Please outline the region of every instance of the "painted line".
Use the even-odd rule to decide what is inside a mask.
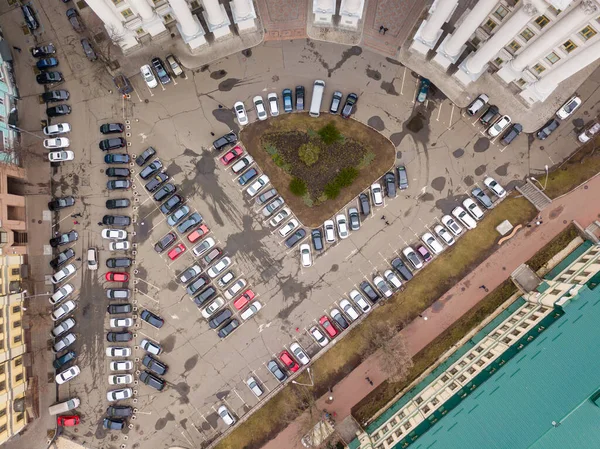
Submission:
[[[406,70],[407,70],[405,65],[402,79],[401,90],[400,94],[403,95],[403,88],[405,80]]]
[[[448,130],[449,128],[450,130],[453,125],[452,121],[453,119],[453,115],[455,106],[454,103],[451,103],[452,109],[451,107],[450,121],[448,126]]]
[[[442,109],[443,103],[441,103],[439,108],[438,113],[436,120],[437,121],[439,121],[439,119]]]

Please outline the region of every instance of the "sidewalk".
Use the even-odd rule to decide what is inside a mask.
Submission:
[[[422,313],[428,320],[415,320],[401,331],[405,339],[409,354],[413,356],[425,347],[470,309],[485,297],[485,292],[478,287],[485,284],[489,290],[493,290],[506,280],[518,266],[529,259],[573,221],[577,221],[584,228],[596,219],[600,213],[600,208],[596,200],[600,191],[600,176],[597,177],[552,203],[541,215],[543,224],[538,227],[526,228],[505,244],[455,286]],[[350,415],[351,408],[385,380],[386,376],[379,370],[374,354],[367,359],[333,388],[334,401],[330,404],[325,403],[329,393],[318,399],[316,407],[336,414],[336,422],[340,422]],[[262,447],[266,449],[277,449],[283,447],[302,449],[298,434],[298,427],[295,422],[290,425],[275,438]],[[366,375],[374,382],[373,387],[365,381]]]

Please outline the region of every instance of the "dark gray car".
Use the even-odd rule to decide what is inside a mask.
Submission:
[[[499,113],[499,109],[498,107],[494,105],[490,105],[484,113],[480,118],[480,122],[484,125],[490,125],[494,120]]]
[[[168,366],[151,356],[147,354],[142,360],[142,364],[152,372],[158,375],[165,375],[168,370]]]
[[[258,197],[255,201],[257,205],[261,205],[266,203],[268,201],[273,198],[277,195],[277,190],[274,188],[272,188],[258,196]]]
[[[163,390],[165,386],[165,381],[162,379],[154,375],[147,371],[142,371],[139,376],[139,380],[149,386],[159,391]]]
[[[303,229],[299,229],[293,234],[285,240],[285,244],[288,248],[292,248],[294,246],[302,239],[306,236],[306,231]]]
[[[356,207],[352,207],[348,209],[349,225],[349,226],[352,231],[356,231],[360,229],[360,219],[358,210]]]
[[[88,59],[88,60],[93,61],[97,60],[97,55],[93,48],[88,39],[82,39],[81,42],[82,47],[85,54]]]
[[[409,185],[408,182],[408,178],[406,169],[404,165],[401,165],[397,167],[398,180],[398,185],[400,190],[402,190],[407,189]]]
[[[472,194],[485,208],[490,209],[492,208],[492,202],[491,200],[485,192],[481,189],[477,187],[472,190]]]
[[[394,258],[391,262],[392,267],[407,281],[413,278],[412,272],[408,269],[408,268],[404,262],[399,258]]]
[[[102,221],[103,224],[106,225],[119,226],[126,227],[130,225],[131,223],[131,218],[127,216],[115,215],[104,215]]]
[[[322,236],[322,232],[320,228],[318,229],[313,229],[311,232],[311,238],[313,246],[313,247],[316,251],[320,251],[324,249],[323,241]]]
[[[217,328],[226,321],[230,319],[232,317],[232,313],[230,309],[224,309],[217,314],[209,321],[209,325],[212,329],[216,329]]]
[[[370,204],[369,199],[367,194],[361,193],[358,198],[361,211],[362,215],[369,215],[370,213]]]
[[[230,132],[214,141],[213,144],[215,150],[220,151],[228,146],[236,143],[238,139],[236,134],[234,132]]]
[[[396,196],[396,180],[395,176],[393,172],[389,172],[384,175],[384,185],[387,196],[391,198],[395,198]]]

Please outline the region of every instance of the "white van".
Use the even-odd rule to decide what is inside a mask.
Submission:
[[[309,114],[312,117],[319,117],[320,113],[320,109],[325,87],[325,82],[321,80],[315,80],[313,87],[313,91],[310,109]]]
[[[63,402],[55,404],[49,407],[49,415],[55,415],[69,411],[77,408],[80,404],[80,399],[75,397]]]

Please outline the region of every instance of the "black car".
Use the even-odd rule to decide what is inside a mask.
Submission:
[[[387,172],[384,176],[384,185],[387,197],[394,198],[396,197],[396,178],[393,172]]]
[[[175,242],[177,238],[175,234],[176,233],[170,232],[164,236],[154,245],[154,249],[157,253],[161,253],[162,252]]]
[[[80,42],[85,55],[90,61],[94,61],[98,59],[98,57],[93,47],[89,41],[89,40],[85,38],[80,40]]]
[[[518,123],[514,123],[503,135],[501,139],[501,144],[506,145],[510,144],[522,131],[523,130],[522,125]]]
[[[285,244],[288,248],[292,248],[294,246],[302,239],[306,236],[306,232],[304,229],[300,229],[295,232],[289,237],[285,240]]]
[[[112,315],[115,314],[127,314],[132,312],[133,310],[132,304],[126,303],[124,304],[110,304],[107,308],[107,313]]]
[[[22,6],[21,7],[22,11],[26,24],[29,29],[33,31],[39,28],[39,23],[36,17],[32,7],[28,5],[24,5]]]
[[[236,143],[238,139],[237,135],[233,132],[230,132],[219,138],[213,142],[213,146],[215,150],[220,151],[228,146]]]
[[[148,147],[143,153],[136,158],[136,164],[141,167],[147,163],[150,158],[151,158],[156,154],[156,150],[152,147]]]
[[[66,11],[66,15],[70,23],[75,31],[80,33],[84,31],[86,29],[85,28],[75,8],[71,8]]]
[[[106,415],[110,417],[128,417],[133,415],[133,408],[129,406],[125,406],[113,405],[108,407],[106,411]]]
[[[75,198],[72,196],[68,196],[66,197],[62,197],[56,198],[48,203],[48,208],[53,211],[55,211],[69,207],[73,206],[75,203]]]
[[[364,292],[364,293],[373,303],[380,299],[380,296],[367,281],[364,281],[359,284],[360,289]]]
[[[116,332],[112,331],[107,333],[107,337],[106,337],[108,342],[127,342],[131,341],[133,338],[132,332],[124,331]]]
[[[43,57],[50,56],[56,53],[56,49],[54,45],[50,43],[50,44],[34,47],[31,50],[32,56],[37,57]]]
[[[103,428],[107,430],[121,430],[125,427],[126,423],[126,419],[104,418],[103,421]]]
[[[36,76],[36,82],[39,84],[48,84],[57,83],[63,81],[63,77],[61,72],[55,71],[44,71]]]
[[[171,78],[165,68],[164,64],[160,58],[156,57],[151,60],[152,65],[158,76],[159,80],[163,85],[167,84],[171,82]]]
[[[202,275],[192,283],[186,288],[186,293],[187,291],[188,295],[192,296],[198,291],[209,283],[208,277],[206,275]]]
[[[299,111],[303,111],[304,109],[304,104],[305,90],[304,86],[296,86],[295,90],[296,106],[296,110]]]
[[[238,327],[239,327],[239,321],[235,319],[228,321],[218,332],[218,336],[221,338],[224,338],[230,334],[232,332]]]
[[[130,157],[127,153],[123,153],[117,154],[113,153],[111,154],[106,154],[104,158],[104,162],[108,164],[126,164],[130,162]]]
[[[125,198],[120,198],[122,199],[110,199],[106,201],[106,208],[109,209],[113,209],[126,208],[130,206],[130,200]]]
[[[110,177],[115,177],[126,178],[130,177],[131,174],[129,169],[125,168],[120,168],[110,167],[106,169],[105,174]]]
[[[548,137],[559,127],[560,123],[559,121],[555,119],[551,119],[538,131],[536,135],[538,139],[543,140],[544,140]]]
[[[400,258],[396,258],[391,261],[391,263],[392,267],[400,274],[403,279],[407,281],[411,279],[413,277],[412,273]]]
[[[317,229],[313,229],[311,232],[311,238],[313,246],[316,251],[320,251],[324,249],[324,248],[321,229]]]
[[[370,213],[370,206],[369,197],[365,193],[361,193],[358,198],[361,212],[364,215],[369,215]]]
[[[338,311],[338,313],[330,313],[331,317],[341,329],[346,329],[350,326],[348,322],[342,314]]]
[[[200,307],[209,300],[215,296],[217,292],[215,288],[211,286],[210,286],[204,290],[199,294],[193,298],[194,303],[199,307]]]
[[[157,328],[161,328],[164,324],[164,320],[162,318],[155,314],[149,311],[144,309],[141,313],[140,316],[141,319],[147,322],[151,325]]]
[[[159,391],[163,390],[165,386],[165,381],[147,371],[142,371],[139,376],[139,380],[147,385],[152,387]]]
[[[48,117],[55,117],[69,115],[71,112],[71,108],[70,106],[65,104],[61,104],[53,107],[47,108],[46,112]]]
[[[65,90],[54,90],[43,93],[41,96],[42,100],[47,103],[61,101],[65,101],[69,99],[70,95],[69,91]]]
[[[78,240],[78,234],[76,231],[72,230],[67,233],[64,233],[56,237],[52,238],[49,242],[52,247],[56,247],[74,242],[74,241]]]
[[[499,109],[498,107],[494,105],[490,105],[484,113],[479,119],[480,122],[484,125],[490,125],[494,120],[499,113]]]
[[[175,186],[170,183],[166,183],[168,184],[163,185],[154,195],[153,197],[155,201],[161,201],[173,193],[177,190]]]
[[[130,188],[131,184],[130,180],[124,179],[118,179],[114,180],[111,180],[107,182],[107,189],[110,190],[125,190]]]
[[[209,324],[210,328],[215,329],[217,328],[226,321],[230,319],[232,317],[232,313],[230,309],[226,309],[222,310],[213,317],[209,322]]]
[[[238,179],[238,183],[242,186],[246,185],[246,184],[257,176],[258,176],[258,172],[255,168],[251,168],[242,174]]]
[[[132,264],[132,259],[125,257],[121,257],[117,258],[110,258],[106,260],[106,266],[109,268],[126,268],[131,266]]]
[[[278,364],[275,360],[272,360],[268,362],[267,367],[271,373],[275,376],[275,378],[281,382],[283,382],[287,377],[287,375],[283,372]]]
[[[194,213],[190,215],[187,218],[177,226],[177,230],[181,233],[185,233],[191,229],[193,227],[201,223],[203,220],[199,213]]]
[[[352,113],[354,109],[354,107],[358,99],[357,95],[353,93],[351,93],[347,96],[346,101],[344,107],[341,112],[341,116],[344,118],[349,118]]]
[[[117,137],[119,138],[111,138],[102,140],[99,144],[99,148],[103,151],[107,151],[119,149],[124,147],[128,144],[127,143],[125,139],[121,137]]]
[[[70,248],[58,254],[58,256],[50,261],[49,263],[52,268],[56,270],[74,257],[75,257],[75,251]]]
[[[337,114],[339,111],[342,99],[342,93],[336,90],[333,94],[331,103],[330,108],[330,113],[335,114]]]
[[[155,176],[148,182],[145,185],[146,190],[149,192],[153,192],[165,182],[169,179],[169,177],[165,172],[161,172]]]
[[[104,135],[108,134],[123,133],[125,129],[124,125],[121,123],[107,123],[100,126],[100,133],[104,134]]]
[[[145,180],[163,168],[163,165],[159,159],[155,159],[152,163],[145,167],[140,173],[140,177]]]
[[[183,198],[180,196],[176,194],[176,195],[171,196],[168,200],[161,205],[160,209],[163,214],[167,214],[183,203]]]
[[[159,361],[153,357],[147,354],[142,360],[142,364],[152,372],[158,375],[164,375],[168,369],[167,365]]]
[[[70,351],[53,361],[53,367],[57,370],[61,369],[64,366],[68,363],[74,360],[77,356],[75,351]]]
[[[129,226],[131,223],[131,219],[129,216],[113,215],[104,215],[102,219],[102,223],[105,225],[122,226]]]

